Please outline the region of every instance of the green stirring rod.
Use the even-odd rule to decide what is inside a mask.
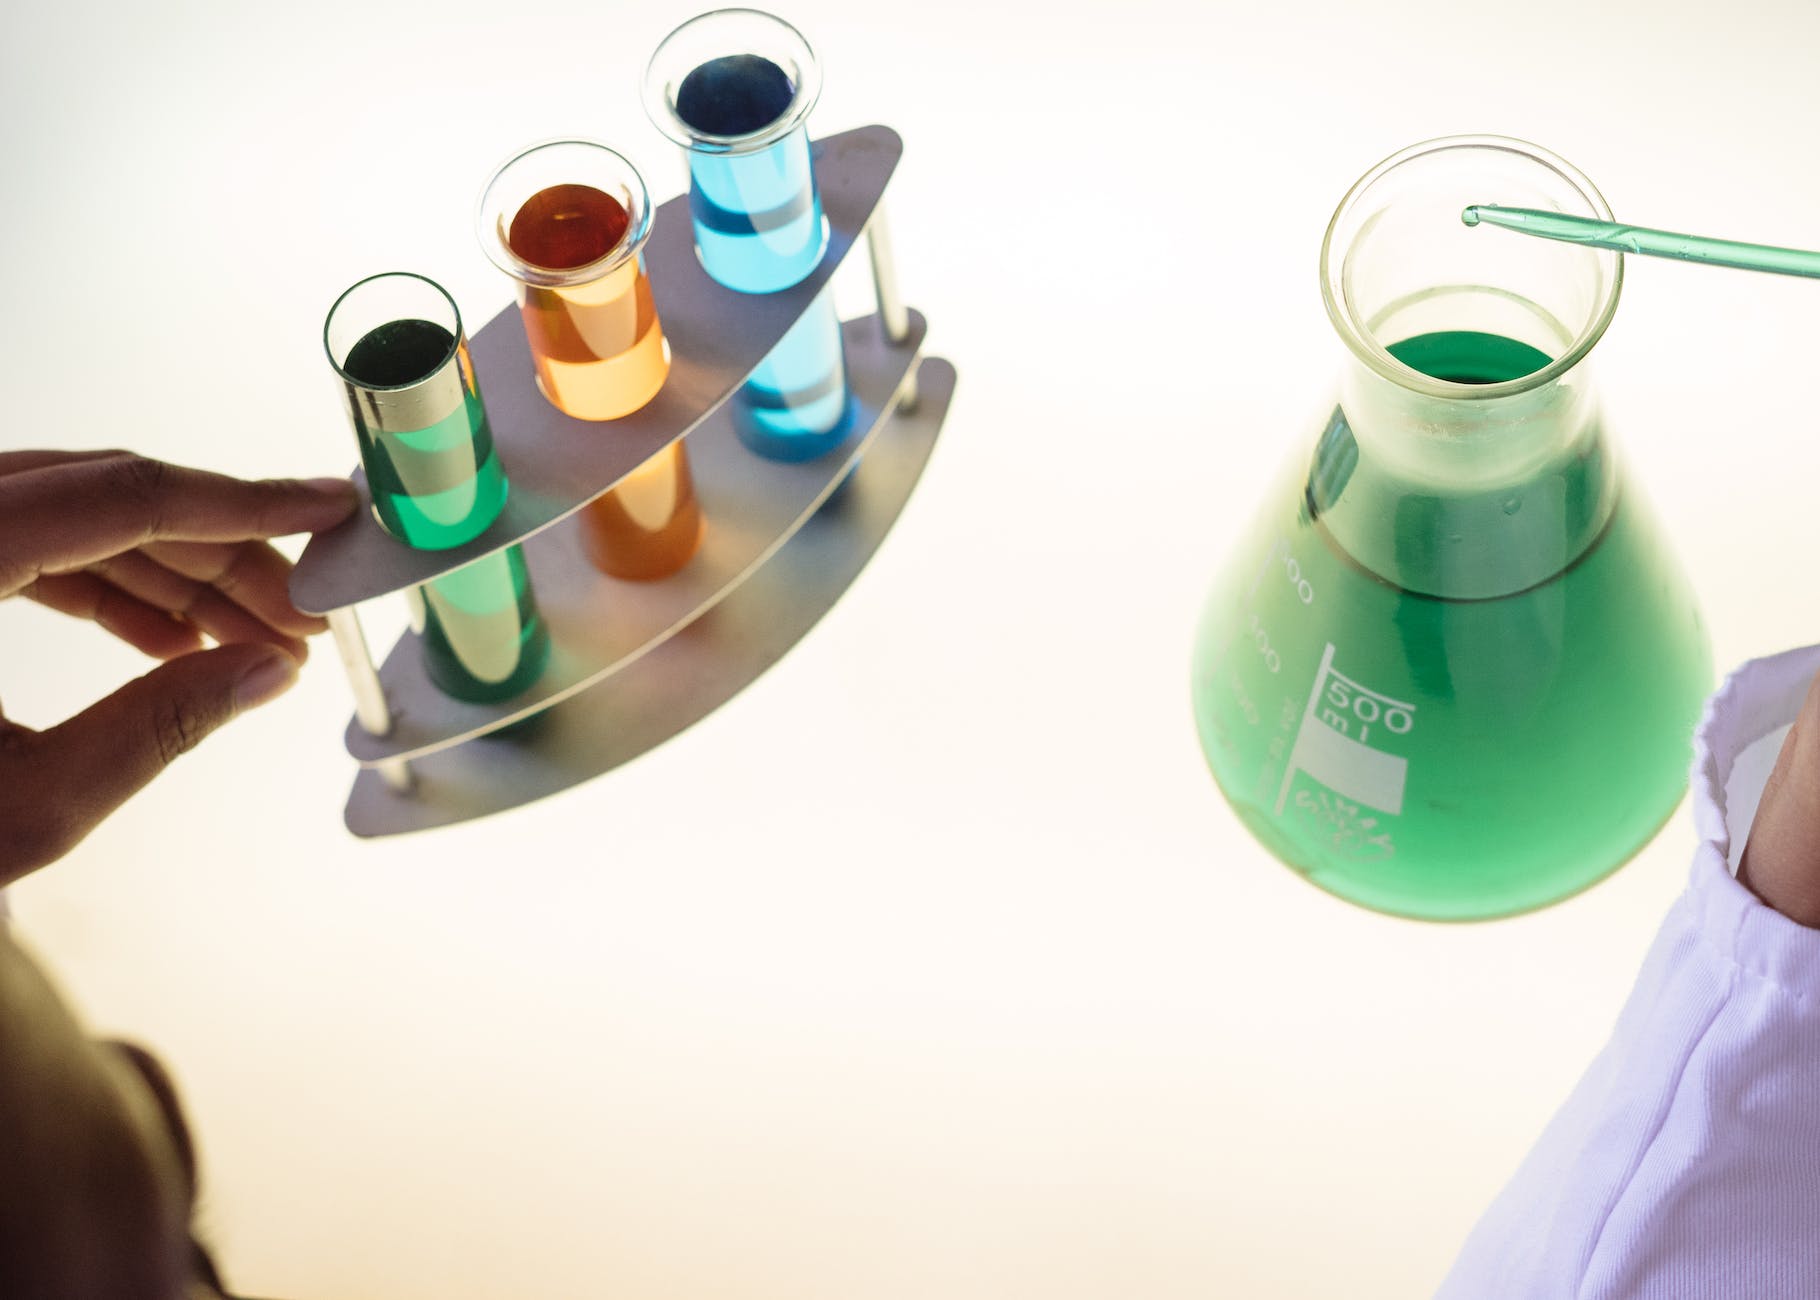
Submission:
[[[1820,252],[1753,244],[1627,225],[1549,211],[1493,205],[1471,205],[1462,212],[1462,220],[1468,227],[1484,223],[1530,235],[1628,253],[1670,258],[1716,266],[1820,279]]]

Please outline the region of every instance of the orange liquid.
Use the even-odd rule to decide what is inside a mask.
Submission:
[[[594,420],[616,419],[639,409],[654,397],[666,379],[669,364],[649,283],[636,257],[587,284],[556,287],[519,284],[521,313],[543,392],[557,407],[575,418]],[[587,185],[561,184],[537,192],[514,215],[506,240],[514,254],[527,263],[552,270],[569,270],[604,258],[626,235],[630,215],[611,195]]]
[[[664,577],[684,567],[700,543],[702,520],[683,443],[679,441],[649,459],[611,491],[584,507],[580,515],[592,562],[605,572],[621,579],[646,580]]]
[[[519,285],[519,304],[541,391],[558,409],[575,418],[598,421],[618,419],[643,407],[654,398],[667,378],[669,363],[651,289],[640,259],[635,257],[588,284],[558,287]],[[679,442],[638,468],[618,487],[584,509],[582,517],[593,562],[612,576],[633,579],[660,578],[683,567],[699,543],[702,522],[684,447]],[[582,266],[604,257],[625,237],[630,221],[625,208],[610,195],[587,185],[561,184],[533,194],[511,221],[507,242],[520,260],[557,271]]]

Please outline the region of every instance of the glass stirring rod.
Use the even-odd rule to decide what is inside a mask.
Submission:
[[[1628,253],[1670,258],[1716,266],[1820,279],[1820,252],[1753,244],[1622,224],[1542,210],[1484,204],[1466,207],[1461,220],[1470,227],[1483,223],[1539,237]]]

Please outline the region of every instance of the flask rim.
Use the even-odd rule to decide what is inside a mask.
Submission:
[[[1602,296],[1571,343],[1546,366],[1512,380],[1485,384],[1463,383],[1432,377],[1397,360],[1353,309],[1344,284],[1345,253],[1357,231],[1346,229],[1369,190],[1390,173],[1420,158],[1455,149],[1495,150],[1516,155],[1551,171],[1581,195],[1597,219],[1614,221],[1609,205],[1592,181],[1572,164],[1547,149],[1521,139],[1493,134],[1460,134],[1415,143],[1387,157],[1363,175],[1343,197],[1327,227],[1321,250],[1322,297],[1329,319],[1349,349],[1371,371],[1405,389],[1428,396],[1458,400],[1486,400],[1518,395],[1553,383],[1578,365],[1601,339],[1614,316],[1622,290],[1624,260],[1620,253],[1597,249],[1598,256],[1611,258],[1612,269]],[[1344,230],[1346,247],[1340,247]]]

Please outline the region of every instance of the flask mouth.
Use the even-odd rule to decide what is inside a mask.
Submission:
[[[1611,221],[1611,210],[1593,183],[1570,163],[1536,144],[1497,135],[1458,135],[1417,143],[1383,160],[1363,176],[1342,199],[1328,227],[1321,252],[1322,293],[1328,315],[1350,350],[1372,371],[1402,388],[1431,397],[1481,401],[1525,393],[1554,382],[1580,363],[1601,338],[1616,311],[1624,266],[1619,253],[1464,225],[1460,213],[1475,202],[1538,208]],[[1427,332],[1476,331],[1507,336],[1550,355],[1550,363],[1522,376],[1496,383],[1461,382],[1424,373],[1397,360],[1387,346]]]

